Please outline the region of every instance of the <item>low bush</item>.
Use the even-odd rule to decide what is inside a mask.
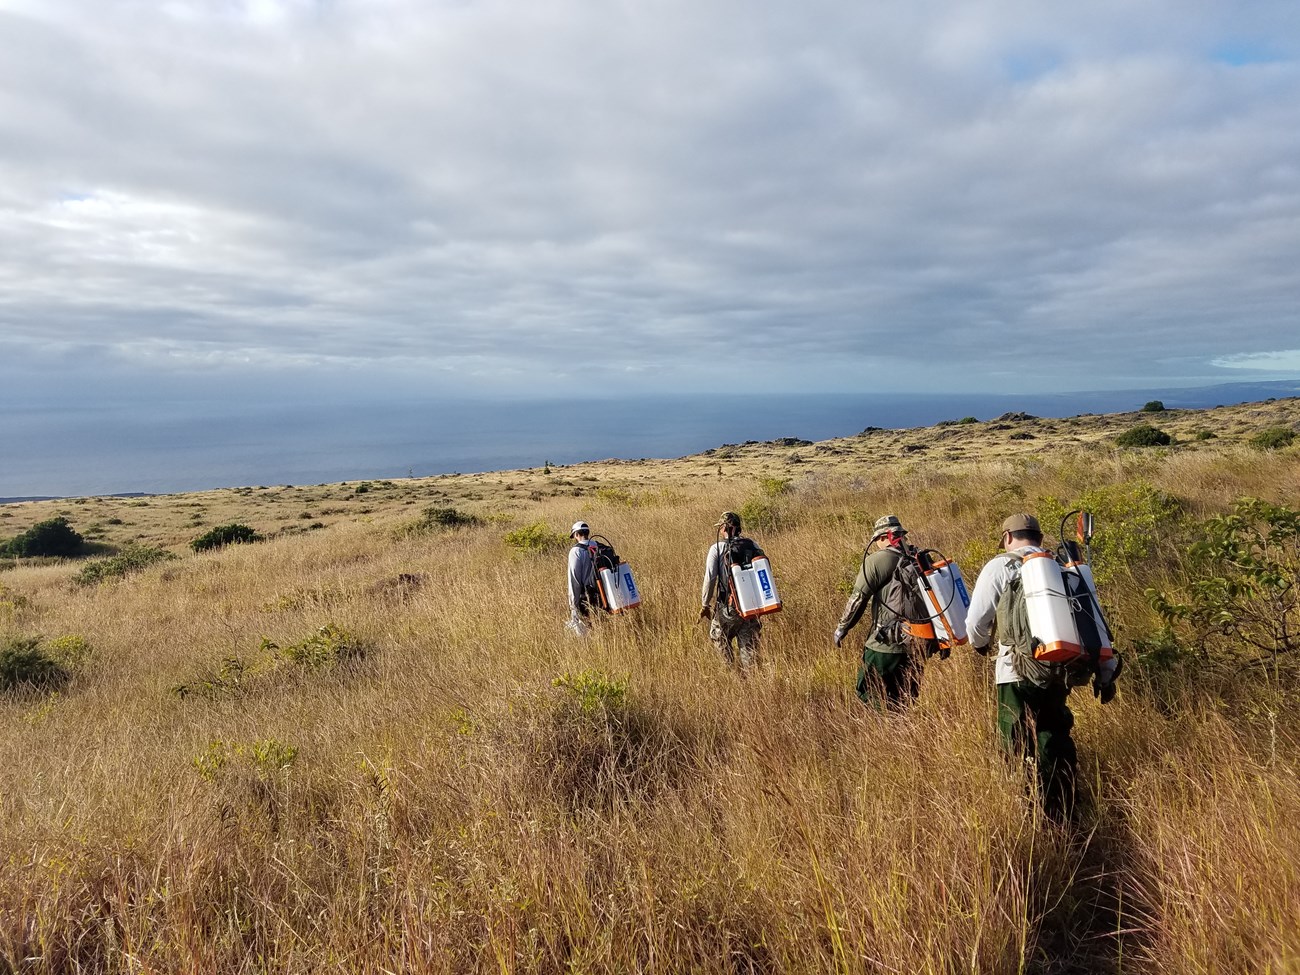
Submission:
[[[1251,438],[1250,444],[1257,449],[1264,450],[1278,450],[1289,446],[1294,442],[1296,434],[1294,430],[1285,426],[1274,426],[1261,431]]]
[[[119,579],[133,573],[139,572],[159,562],[177,559],[174,554],[158,547],[144,546],[130,546],[117,556],[95,560],[86,564],[73,578],[73,582],[79,585],[88,586],[113,579]]]
[[[20,693],[26,691],[46,692],[59,690],[67,684],[70,678],[68,670],[41,648],[39,637],[12,637],[0,647],[0,693]]]
[[[81,554],[84,544],[84,538],[72,528],[65,517],[59,516],[38,523],[0,546],[0,554],[15,557],[66,557]]]
[[[240,544],[261,541],[262,537],[259,533],[249,526],[243,524],[233,523],[216,527],[194,539],[190,544],[192,549],[197,552],[218,548],[233,544]]]
[[[1161,400],[1153,400],[1148,402],[1141,408],[1141,412],[1148,413],[1156,413],[1165,411],[1165,406]]]
[[[1134,427],[1120,434],[1115,441],[1118,447],[1139,447],[1166,446],[1172,444],[1172,437],[1166,432],[1148,424],[1143,424]]]
[[[503,536],[504,543],[509,547],[522,552],[538,554],[565,548],[569,543],[568,537],[554,530],[544,522],[539,521],[512,531]]]
[[[270,652],[275,660],[289,662],[311,670],[318,670],[333,666],[360,661],[367,656],[368,648],[363,642],[347,631],[331,623],[324,626],[300,642],[282,646],[266,638],[262,640],[261,651]]]
[[[424,509],[419,518],[406,528],[406,534],[424,534],[430,532],[478,525],[482,521],[476,516],[462,512],[452,507],[431,506]]]

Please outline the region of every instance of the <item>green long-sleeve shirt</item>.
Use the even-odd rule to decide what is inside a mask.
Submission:
[[[902,556],[898,547],[886,547],[868,555],[858,572],[853,591],[846,605],[837,629],[846,632],[854,627],[863,616],[866,610],[870,607],[870,624],[863,648],[883,653],[906,653],[906,647],[901,643],[887,642],[877,638],[878,630],[882,622],[887,622],[890,614],[883,604],[888,587],[893,583],[895,570]]]

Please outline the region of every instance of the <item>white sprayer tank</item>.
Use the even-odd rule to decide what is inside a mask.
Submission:
[[[1087,562],[1081,560],[1066,563],[1064,571],[1077,573],[1086,585],[1088,596],[1081,609],[1093,619],[1102,642],[1098,658],[1103,661],[1113,658],[1113,638],[1108,629],[1097,596],[1097,589],[1091,567]]]
[[[631,568],[626,561],[619,563],[615,571],[606,566],[599,569],[599,579],[602,593],[609,611],[615,615],[640,605],[641,597],[635,584]]]
[[[747,566],[732,565],[730,569],[732,578],[732,587],[740,615],[746,618],[755,617],[780,611],[782,606],[768,559],[760,555]]]
[[[1066,663],[1076,660],[1083,652],[1078,630],[1074,620],[1071,601],[1066,592],[1061,566],[1051,554],[1046,552],[1033,552],[1022,559],[1020,575],[1030,630],[1040,645],[1034,648],[1035,659],[1051,663]]]
[[[964,646],[968,643],[967,615],[970,599],[959,567],[953,562],[945,560],[934,563],[932,569],[926,572],[923,580],[918,580],[917,584],[927,607],[936,636],[942,645],[950,646]]]

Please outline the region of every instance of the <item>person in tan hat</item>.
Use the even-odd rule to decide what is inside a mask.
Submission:
[[[1067,816],[1073,807],[1077,753],[1072,737],[1073,715],[1067,703],[1071,685],[1065,668],[1035,659],[1023,598],[1019,598],[1021,564],[1027,555],[1044,552],[1042,527],[1033,515],[1022,513],[1009,516],[1001,525],[1002,552],[983,566],[972,591],[967,620],[970,643],[978,654],[987,655],[995,635],[998,641],[995,674],[998,704],[997,721],[1003,746],[1009,755],[1035,760],[1045,809],[1057,818]],[[1114,698],[1117,663],[1113,660],[1103,664],[1094,681],[1100,699],[1105,703]]]
[[[851,594],[834,633],[833,642],[838,648],[848,633],[870,608],[870,623],[862,650],[862,662],[857,676],[856,692],[864,703],[898,708],[904,706],[919,690],[921,664],[911,652],[905,629],[906,622],[887,606],[896,602],[891,590],[902,583],[897,579],[897,570],[905,555],[907,531],[896,515],[886,515],[877,519]]]
[[[724,511],[715,526],[720,536],[706,554],[700,618],[710,621],[709,638],[728,665],[738,666],[743,676],[757,665],[762,624],[759,618],[743,618],[732,603],[731,580],[727,565],[731,563],[746,563],[764,554],[759,546],[742,533],[741,517],[732,511]]]

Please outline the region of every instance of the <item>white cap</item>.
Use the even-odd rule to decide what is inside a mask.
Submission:
[[[584,522],[580,521],[573,524],[570,534],[570,538],[574,536],[580,531],[590,533],[589,526]]]

